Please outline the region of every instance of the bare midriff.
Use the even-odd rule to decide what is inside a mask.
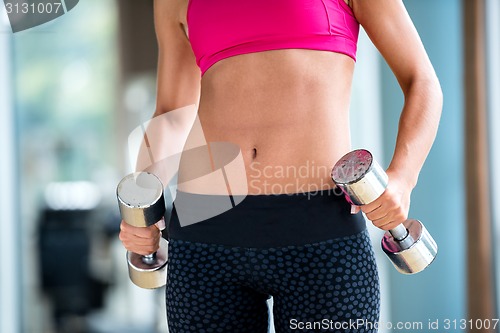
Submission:
[[[298,49],[287,49],[246,54],[227,58],[216,63],[203,75],[201,82],[201,93],[198,114],[205,139],[210,146],[210,142],[226,142],[239,147],[241,166],[223,172],[226,186],[214,186],[213,180],[179,184],[179,190],[197,193],[214,194],[224,194],[226,190],[233,194],[277,194],[319,191],[335,187],[330,177],[331,168],[339,158],[350,150],[349,109],[354,60],[348,56],[334,52]],[[180,174],[192,166],[193,161],[183,157],[181,161]],[[213,171],[217,168],[211,160]]]

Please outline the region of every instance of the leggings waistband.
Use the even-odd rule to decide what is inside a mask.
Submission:
[[[302,245],[351,235],[361,232],[366,229],[366,223],[361,214],[350,214],[350,205],[343,196],[330,189],[320,191],[291,194],[232,196],[195,194],[178,191],[174,203],[174,207],[168,228],[169,238],[204,243],[216,244],[239,247],[262,248],[295,245]]]

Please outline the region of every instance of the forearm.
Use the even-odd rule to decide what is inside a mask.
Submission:
[[[137,163],[137,170],[152,172],[158,176],[166,186],[178,171],[179,162],[189,136],[199,138],[196,134],[201,132],[197,115],[197,106],[193,104],[175,110],[171,110],[153,118],[140,128],[146,132],[139,131],[141,139]]]
[[[431,77],[432,78],[415,80],[404,89],[405,97],[405,103],[400,117],[399,126],[395,149],[393,157],[388,169],[388,173],[394,173],[403,178],[412,188],[416,185],[420,171],[435,139],[441,114],[442,106],[442,92],[437,78]]]

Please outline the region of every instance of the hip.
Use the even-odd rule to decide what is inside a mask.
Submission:
[[[168,228],[168,238],[194,242],[253,248],[267,248],[280,246],[301,245],[345,237],[360,233],[366,229],[366,223],[361,213],[351,214],[350,205],[339,192],[332,189],[292,194],[233,196],[196,194],[183,192],[177,192]]]

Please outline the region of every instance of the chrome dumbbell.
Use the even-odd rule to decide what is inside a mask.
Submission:
[[[362,205],[370,203],[377,199],[385,190],[388,184],[388,176],[382,168],[373,158],[372,154],[368,150],[360,149],[351,152],[342,157],[333,167],[331,176],[333,181],[350,199],[354,205]],[[385,233],[381,242],[382,248],[398,271],[405,274],[413,274],[422,271],[432,263],[437,254],[437,244],[420,221],[409,219]]]
[[[137,227],[148,227],[155,224],[163,218],[166,210],[165,207],[163,191],[163,185],[158,177],[148,172],[136,172],[128,175],[121,180],[117,187],[117,196],[122,219],[128,224]],[[129,251],[127,251],[127,257],[129,276],[133,283],[142,288],[150,289],[162,287],[166,284],[166,278],[168,255],[168,243],[164,238],[160,238],[160,249],[153,254],[143,256]]]

